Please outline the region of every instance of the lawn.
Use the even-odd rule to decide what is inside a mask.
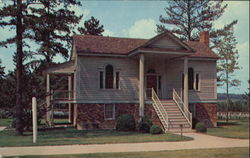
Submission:
[[[65,158],[118,158],[116,157],[123,158],[150,158],[154,157],[159,158],[248,158],[249,156],[249,149],[247,148],[222,148],[218,149],[202,149],[184,150],[168,151],[148,152],[139,152],[119,153],[108,153],[88,154],[71,155],[67,155],[41,156],[23,156],[20,158],[34,158],[32,157],[41,158],[58,158],[56,157]]]
[[[158,135],[145,134],[134,132],[117,132],[113,130],[98,130],[80,131],[73,128],[60,128],[56,129],[52,129],[44,131],[38,131],[38,143],[34,144],[32,142],[32,132],[24,132],[25,136],[15,136],[15,133],[13,129],[5,130],[0,133],[0,146],[31,146],[38,145],[36,146],[43,145],[56,145],[77,144],[94,144],[117,143],[129,143],[148,142],[152,142],[175,141],[183,141],[192,140],[192,138],[183,136],[183,138],[179,135],[172,134],[170,133]]]
[[[218,127],[214,128],[209,128],[207,132],[207,134],[217,136],[231,138],[249,139],[249,120],[230,120],[228,123],[228,124],[223,120],[224,121],[220,120],[222,121],[218,121]]]
[[[12,123],[12,119],[0,119],[0,126],[10,127],[11,123]]]

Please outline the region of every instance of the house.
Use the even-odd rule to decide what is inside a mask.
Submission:
[[[193,120],[204,122],[208,127],[212,127],[216,126],[217,117],[216,114],[217,110],[216,71],[216,64],[217,56],[213,53],[209,47],[209,32],[200,32],[200,41],[190,41],[184,42],[179,39],[170,32],[166,32],[149,39],[120,38],[88,35],[74,35],[73,40],[72,49],[70,61],[51,67],[46,70],[47,78],[47,92],[51,93],[50,84],[50,75],[55,74],[63,74],[68,76],[68,90],[61,92],[66,97],[47,96],[47,106],[56,103],[65,103],[69,105],[69,120],[79,129],[110,129],[115,128],[115,121],[122,113],[129,113],[137,120],[146,115],[151,117],[153,123],[160,125],[167,131],[175,131],[179,130],[181,126],[185,130],[191,129]],[[47,115],[47,119],[50,120],[52,115],[50,110]],[[53,90],[53,94],[58,94],[57,90]]]

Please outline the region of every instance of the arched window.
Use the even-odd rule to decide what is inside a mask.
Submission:
[[[193,68],[188,68],[188,88],[189,90],[193,90],[194,88],[194,72]]]
[[[105,88],[108,89],[113,89],[114,78],[113,67],[112,65],[107,65],[105,69]]]

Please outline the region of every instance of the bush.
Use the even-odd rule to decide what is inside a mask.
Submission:
[[[121,131],[135,131],[136,126],[134,117],[131,115],[127,114],[123,114],[119,116],[116,123],[116,130]]]
[[[150,127],[152,126],[152,122],[150,118],[148,117],[143,117],[139,123],[138,126],[138,131],[144,133],[149,133],[150,131]]]
[[[195,127],[197,133],[198,132],[203,132],[201,133],[207,132],[207,129],[204,123],[202,122],[198,122]]]
[[[151,134],[161,134],[163,132],[160,126],[156,125],[152,125],[154,126],[151,126],[150,131]]]
[[[13,116],[13,109],[9,109],[5,108],[6,109],[0,109],[0,119],[6,119],[14,117]]]

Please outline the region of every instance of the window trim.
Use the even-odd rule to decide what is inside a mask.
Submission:
[[[98,68],[99,74],[99,89],[102,90],[120,90],[120,84],[121,72],[119,68],[116,68],[111,64],[107,64],[101,68]],[[113,68],[113,88],[106,88],[106,67],[109,65],[111,65]],[[103,76],[103,88],[100,87],[100,72],[102,72]],[[116,84],[117,79],[116,76],[117,78],[117,73],[119,73],[118,86],[118,88],[116,87],[117,83]]]
[[[115,109],[115,104],[104,104],[104,120],[115,120],[115,114],[116,110]],[[105,111],[106,113],[106,105],[112,105],[113,109],[112,107],[112,118],[106,118]]]

